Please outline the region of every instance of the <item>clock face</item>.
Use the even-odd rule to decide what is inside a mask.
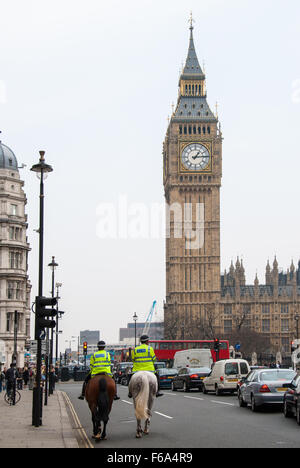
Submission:
[[[194,143],[185,147],[182,153],[182,162],[185,168],[192,171],[200,171],[206,169],[209,163],[210,159],[210,153],[206,147],[198,143]]]

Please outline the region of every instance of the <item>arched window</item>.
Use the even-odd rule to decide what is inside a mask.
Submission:
[[[192,132],[192,128],[193,127],[189,126],[189,133],[191,136]]]
[[[198,134],[201,134],[201,127],[199,125],[198,130]]]
[[[210,128],[210,126],[207,127],[208,134],[210,134],[211,133]]]
[[[206,134],[206,129],[203,125],[203,129],[201,130],[203,130],[203,134]]]
[[[186,136],[187,132],[187,128],[188,127],[184,126],[184,133]]]
[[[196,130],[196,126],[194,126],[193,129],[193,133],[196,134],[197,133]]]
[[[179,129],[179,133],[182,134],[182,126],[180,124]]]

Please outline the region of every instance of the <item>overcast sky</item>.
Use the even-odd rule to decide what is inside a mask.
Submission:
[[[223,175],[221,197],[221,257],[223,270],[239,255],[244,261],[248,283],[253,283],[256,272],[263,283],[266,261],[277,255],[279,266],[285,269],[300,258],[299,237],[299,186],[300,164],[299,130],[300,114],[300,0],[186,0],[109,0],[71,0],[12,0],[8,2],[0,0],[1,12],[0,43],[0,108],[2,141],[13,149],[20,163],[28,166],[21,171],[28,200],[29,239],[31,246],[29,273],[33,285],[32,300],[37,293],[38,253],[38,202],[39,182],[29,168],[38,161],[38,150],[46,150],[46,160],[55,169],[46,182],[45,265],[49,263],[53,254],[60,266],[55,279],[63,283],[61,309],[66,311],[62,324],[61,345],[84,329],[100,329],[102,338],[111,343],[117,341],[119,328],[131,320],[134,312],[144,321],[154,298],[158,301],[161,316],[165,292],[164,239],[102,239],[98,237],[99,210],[104,202],[117,207],[121,196],[129,203],[163,204],[162,163],[162,145],[172,104],[177,99],[179,71],[187,55],[189,36],[188,21],[191,9],[195,20],[194,39],[200,65],[205,62],[209,105],[213,111],[217,100],[224,138],[223,151]],[[45,295],[50,291],[50,270],[45,268]]]

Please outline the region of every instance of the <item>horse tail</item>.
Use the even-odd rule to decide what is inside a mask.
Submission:
[[[140,376],[141,378],[141,389],[135,400],[135,414],[137,419],[147,419],[148,417],[148,411],[149,389],[149,384],[147,376],[147,374],[143,372]]]
[[[109,418],[109,400],[107,390],[107,382],[105,378],[105,377],[101,378],[100,377],[99,384],[98,407],[98,416],[100,421],[102,421],[107,422]]]

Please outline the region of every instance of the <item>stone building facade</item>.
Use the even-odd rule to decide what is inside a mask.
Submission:
[[[31,287],[28,277],[28,253],[30,249],[27,238],[27,215],[25,214],[26,196],[23,189],[24,183],[20,178],[18,163],[16,157],[10,148],[0,142],[0,269],[0,340],[4,343],[5,355],[5,365],[10,366],[15,348],[15,335],[17,339],[16,360],[18,368],[24,366],[24,354],[26,350],[26,345],[30,339],[30,295]],[[15,333],[15,316],[16,320],[16,329],[17,333]]]
[[[193,26],[191,21],[189,46],[186,62],[179,80],[178,100],[168,126],[163,147],[163,179],[165,195],[167,228],[166,239],[166,298],[164,310],[165,316],[165,338],[174,339],[225,336],[233,331],[237,327],[247,327],[270,338],[272,346],[276,351],[290,351],[290,342],[295,336],[295,319],[300,311],[300,264],[297,271],[293,264],[286,273],[279,272],[276,258],[271,269],[269,262],[266,268],[266,285],[260,285],[256,277],[254,285],[246,285],[245,273],[243,263],[238,259],[235,265],[231,265],[229,271],[221,275],[220,264],[220,192],[222,173],[222,136],[221,127],[217,114],[212,112],[207,102],[206,77],[199,64],[194,45]]]

